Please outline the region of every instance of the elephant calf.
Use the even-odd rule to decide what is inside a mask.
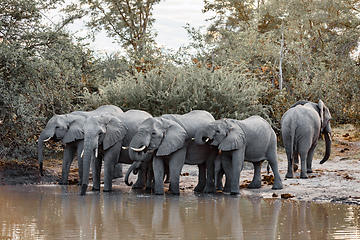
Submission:
[[[240,174],[243,167],[244,161],[252,162],[254,166],[254,176],[252,181],[249,186],[251,188],[257,188],[261,187],[261,163],[264,159],[268,161],[274,173],[274,182],[273,189],[282,189],[283,187],[278,169],[277,156],[277,138],[275,133],[268,122],[258,116],[254,116],[241,121],[232,119],[223,119],[213,122],[198,130],[195,136],[196,143],[202,145],[206,144],[217,147],[221,152],[221,164],[225,173],[227,180],[230,184],[230,194],[240,194],[239,187]]]

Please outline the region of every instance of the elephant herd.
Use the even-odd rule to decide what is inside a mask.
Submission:
[[[261,163],[266,159],[274,174],[274,180],[273,189],[282,189],[283,185],[279,173],[277,158],[277,137],[269,123],[259,116],[253,116],[244,120],[226,119],[215,120],[209,112],[202,110],[195,110],[182,115],[176,114],[166,114],[155,118],[145,111],[137,110],[131,110],[124,112],[118,107],[111,105],[104,105],[93,111],[88,112],[78,111],[62,115],[55,115],[49,121],[39,137],[38,144],[38,152],[40,172],[43,176],[43,145],[47,140],[62,141],[65,146],[63,157],[62,176],[60,184],[67,184],[70,167],[76,153],[78,161],[79,183],[81,188],[80,194],[85,195],[89,184],[90,166],[92,174],[93,184],[92,191],[100,191],[100,172],[104,162],[104,192],[112,191],[112,178],[122,176],[122,163],[131,164],[125,176],[125,183],[134,188],[148,188],[153,190],[155,194],[164,194],[164,184],[165,175],[170,183],[169,190],[172,194],[179,194],[179,183],[182,168],[184,164],[197,165],[199,170],[198,183],[194,190],[198,192],[212,193],[219,189],[232,194],[240,194],[239,187],[240,174],[244,165],[244,161],[252,162],[254,167],[254,177],[248,188],[261,188]],[[307,178],[307,173],[312,172],[312,159],[319,135],[324,134],[326,145],[326,152],[324,158],[320,163],[324,163],[330,156],[331,142],[330,111],[320,99],[318,104],[302,100],[292,105],[288,111],[283,115],[281,123],[283,140],[288,160],[288,167],[287,178],[292,178],[295,165],[301,160],[301,178]],[[129,183],[129,177],[131,173],[138,174],[136,184]],[[222,179],[223,173],[227,178],[223,187]]]

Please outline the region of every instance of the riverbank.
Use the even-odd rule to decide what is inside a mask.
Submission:
[[[241,196],[259,196],[263,198],[289,198],[293,199],[320,202],[328,202],[352,204],[360,205],[360,131],[351,125],[344,125],[337,128],[333,128],[333,140],[331,157],[327,162],[321,165],[319,163],[322,158],[325,147],[323,141],[319,141],[313,163],[313,168],[314,172],[310,174],[308,179],[300,179],[298,170],[293,179],[286,179],[287,163],[285,152],[283,148],[278,148],[279,168],[284,188],[280,190],[272,190],[265,164],[262,169],[263,186],[259,189],[249,189],[245,187],[251,180],[253,175],[252,164],[247,163],[241,174]],[[57,184],[61,177],[62,160],[44,161],[45,176],[41,177],[38,170],[38,166],[36,162],[24,162],[10,161],[8,162],[0,161],[0,184],[4,185],[23,184]],[[180,184],[181,194],[193,194],[193,190],[197,183],[197,167],[185,165],[183,169]],[[131,188],[125,185],[123,178],[114,179],[113,187],[114,191],[130,192]],[[75,160],[71,167],[69,178],[70,184],[78,184],[77,162]],[[128,166],[124,164],[124,174]],[[131,176],[133,181],[136,176]],[[169,186],[165,184],[165,189]]]

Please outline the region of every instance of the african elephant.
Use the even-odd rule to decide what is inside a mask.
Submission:
[[[82,128],[86,118],[92,116],[105,113],[112,114],[121,114],[124,112],[119,108],[112,105],[105,105],[100,107],[93,111],[88,112],[82,111],[76,111],[68,114],[58,115],[53,116],[48,122],[46,126],[43,130],[39,137],[38,142],[38,155],[39,165],[41,176],[43,176],[43,146],[45,142],[51,140],[56,141],[60,141],[62,140],[65,147],[63,158],[62,174],[62,178],[59,184],[67,184],[68,180],[68,176],[71,164],[75,155],[76,151],[78,151],[78,160],[79,168],[80,184],[82,181],[82,158],[80,157],[83,146],[83,137],[84,139]]]
[[[133,162],[129,156],[128,149],[122,147],[128,147],[131,140],[136,132],[138,127],[144,120],[152,117],[149,113],[139,110],[129,110],[122,114],[113,116],[109,115],[105,115],[95,116],[87,118],[83,128],[84,134],[83,170],[83,181],[80,195],[85,195],[88,186],[90,167],[91,163],[94,163],[92,167],[93,181],[93,190],[100,190],[100,175],[102,160],[104,161],[104,191],[107,192],[112,190],[112,183],[114,167],[118,162],[130,164]],[[140,181],[143,179],[137,179]]]
[[[288,170],[285,178],[293,178],[293,161],[298,159],[300,155],[301,163],[301,169],[300,178],[307,178],[307,173],[312,173],[312,161],[316,145],[321,134],[325,136],[326,149],[324,157],[319,164],[323,164],[330,157],[331,149],[331,128],[330,123],[331,115],[329,110],[320,99],[318,104],[306,101],[300,101],[294,104],[290,109],[286,111],[281,120],[281,125],[283,141],[287,156],[288,162]]]
[[[282,184],[278,169],[277,156],[277,138],[275,133],[268,122],[258,116],[254,116],[241,121],[232,119],[222,119],[211,123],[206,126],[199,129],[195,136],[195,143],[202,145],[207,145],[216,146],[221,152],[221,163],[230,186],[230,194],[239,194],[239,181],[241,172],[245,161],[253,162],[254,167],[254,176],[252,181],[249,185],[250,188],[261,188],[261,163],[264,159],[268,161],[274,173],[274,182],[273,189],[282,189]]]
[[[184,164],[199,165],[199,182],[195,189],[197,191],[214,192],[213,173],[213,162],[217,153],[217,149],[213,149],[209,146],[199,146],[193,140],[197,129],[215,120],[211,114],[202,110],[195,110],[183,115],[173,114],[167,114],[160,117],[150,118],[144,121],[141,125],[130,143],[129,155],[131,159],[135,161],[136,168],[143,168],[149,165],[152,159],[155,186],[154,187],[155,194],[164,194],[163,180],[165,167],[168,167],[170,178],[170,192],[173,194],[179,194],[179,180],[182,168]]]

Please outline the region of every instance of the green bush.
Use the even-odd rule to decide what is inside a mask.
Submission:
[[[231,68],[222,68],[212,71],[204,67],[175,68],[153,70],[146,73],[139,73],[135,75],[121,76],[117,80],[102,87],[99,92],[94,94],[86,93],[85,96],[86,101],[92,105],[98,106],[104,104],[114,104],[120,107],[124,110],[133,109],[139,109],[144,110],[150,113],[154,116],[171,113],[183,114],[192,110],[199,109],[203,109],[209,111],[216,119],[225,118],[230,118],[243,119],[252,115],[260,115],[268,119],[268,108],[259,102],[259,98],[266,87],[258,82],[239,65]]]

